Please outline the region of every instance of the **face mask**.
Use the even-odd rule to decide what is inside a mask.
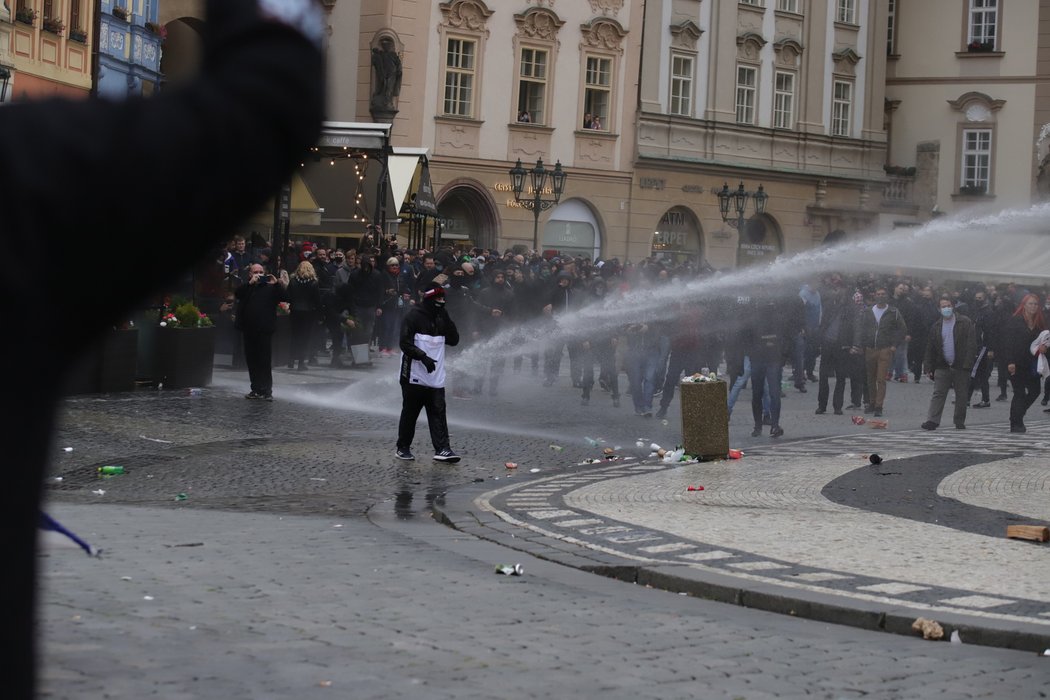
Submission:
[[[434,300],[434,305],[438,308],[442,308],[445,306],[446,300],[442,297],[441,297]]]
[[[944,307],[940,309],[941,314],[945,319],[950,318],[953,314],[953,309],[950,307]]]

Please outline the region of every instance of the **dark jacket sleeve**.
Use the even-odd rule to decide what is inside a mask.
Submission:
[[[131,98],[124,102],[51,100],[13,104],[0,111],[0,209],[6,213],[2,234],[9,244],[25,249],[26,259],[50,259],[59,273],[40,281],[47,305],[58,308],[80,292],[79,276],[65,274],[70,268],[102,272],[113,269],[113,250],[135,250],[137,259],[159,261],[158,265],[121,265],[120,284],[93,285],[92,307],[103,310],[110,320],[95,314],[72,314],[61,326],[63,334],[80,342],[88,335],[102,331],[148,292],[170,280],[202,256],[217,237],[229,234],[236,225],[261,207],[293,169],[301,153],[315,142],[323,112],[323,59],[315,44],[288,26],[262,18],[254,0],[214,0],[208,4],[204,57],[199,77],[182,88],[173,88],[151,98]],[[19,275],[2,275],[9,297]],[[80,245],[64,245],[80,237]]]

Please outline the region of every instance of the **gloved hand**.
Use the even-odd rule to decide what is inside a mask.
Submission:
[[[436,368],[436,363],[433,359],[428,356],[425,356],[420,360],[426,369],[428,373],[433,373]]]

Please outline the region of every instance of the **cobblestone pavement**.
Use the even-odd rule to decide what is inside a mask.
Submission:
[[[911,520],[827,498],[828,485],[870,468],[849,454],[879,450],[888,456],[877,480],[904,484],[910,477],[893,466],[934,453],[982,459],[946,473],[935,488],[940,496],[968,506],[958,514],[964,521],[996,509],[1035,518],[1046,512],[1040,454],[1050,440],[1034,414],[1025,441],[1005,433],[1005,403],[971,413],[971,431],[922,434],[907,430],[922,422],[928,385],[891,386],[887,431],[858,428],[845,417],[813,416],[814,397],[788,392],[784,426],[796,442],[749,438],[750,421],[734,415],[732,442],[748,454],[739,462],[674,467],[646,462],[649,441],[670,445],[679,439],[675,407],[665,424],[635,417],[599,393],[585,409],[567,386],[543,389],[528,375],[506,377],[500,397],[450,401],[454,447],[465,456],[458,466],[432,464],[418,433],[415,463],[398,462],[391,453],[399,399],[391,360],[372,371],[277,372],[277,402],[243,401],[245,374],[218,370],[215,385],[198,398],[172,391],[68,399],[61,408],[48,511],[108,553],[103,559],[80,558],[71,550],[52,548],[44,559],[44,697],[287,698],[326,692],[337,697],[552,697],[571,693],[620,697],[1046,697],[1048,660],[1020,651],[927,642],[733,607],[628,585],[579,571],[580,567],[610,573],[638,561],[638,547],[666,547],[644,556],[663,563],[648,570],[654,585],[680,590],[669,570],[704,567],[706,580],[775,599],[787,576],[798,576],[797,614],[844,597],[842,590],[910,580],[884,568],[894,557],[868,561],[855,548],[900,550],[898,561],[935,529],[947,529],[942,544],[973,558],[976,566],[950,579],[933,576],[914,591],[875,590],[854,598],[842,615],[875,619],[879,601],[905,600],[933,607],[972,594],[978,573],[985,587],[1018,576],[1018,587],[989,591],[984,605],[952,603],[970,619],[984,615],[1023,633],[1042,610],[1040,545],[1001,541],[971,551],[973,532],[930,525],[917,516],[927,505],[916,501]],[[559,516],[515,523],[515,516],[544,510],[568,510],[633,532],[647,529],[661,540],[612,541],[618,530],[553,538],[528,528],[573,519]],[[808,563],[784,555],[785,547],[806,548],[798,533],[831,529],[837,537],[818,548],[828,560]],[[618,446],[631,461],[575,466],[599,453],[601,445]],[[515,512],[505,520],[474,505],[475,497],[509,487],[489,500]],[[431,506],[447,517],[468,514],[459,532],[433,524]],[[524,578],[492,575],[493,563],[523,561]],[[126,466],[124,476],[100,480],[95,469],[105,463]],[[731,555],[719,558],[677,559],[716,551]],[[701,495],[683,488],[697,481],[707,486]],[[1029,560],[1007,556],[1015,545]]]

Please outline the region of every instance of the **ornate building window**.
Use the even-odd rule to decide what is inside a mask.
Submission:
[[[990,190],[991,180],[992,145],[992,131],[989,127],[979,129],[963,129],[962,134],[960,193],[985,194]]]
[[[550,100],[548,96],[553,94],[553,80],[552,67],[556,65],[557,31],[564,23],[550,9],[532,8],[514,17],[517,27],[515,42],[517,58],[517,98],[514,120],[523,123],[546,124],[550,123]]]
[[[796,76],[794,72],[776,71],[774,85],[773,128],[790,129],[794,128],[794,115],[796,84]]]
[[[484,42],[488,35],[486,24],[488,18],[492,13],[481,0],[454,0],[438,5],[444,17],[439,29],[442,39],[443,59],[441,80],[442,84],[440,115],[478,119],[481,100],[480,90],[482,65],[481,58],[484,54]]]
[[[888,0],[888,13],[887,17],[888,21],[887,32],[887,55],[891,56],[895,55],[896,46],[895,45],[897,19],[896,12],[897,0]]]
[[[836,0],[836,21],[851,24],[856,24],[856,0]]]
[[[670,70],[670,97],[668,107],[668,113],[684,116],[692,116],[694,112],[695,92],[695,72],[697,49],[697,43],[703,32],[692,20],[685,20],[670,27],[671,37]]]
[[[70,5],[69,26],[71,31],[83,29],[81,25],[81,4],[82,0],[71,0]]]
[[[833,85],[831,123],[831,135],[848,137],[852,134],[853,98],[854,86],[852,82],[841,80],[834,80]]]
[[[474,115],[476,71],[477,42],[468,39],[449,37],[447,41],[446,50],[443,113],[447,115],[471,117]]]
[[[800,0],[777,0],[776,9],[778,11],[800,14]]]
[[[759,69],[762,64],[761,53],[767,42],[761,35],[751,31],[747,31],[737,37],[737,57],[735,103],[735,117],[737,123],[746,124],[757,124],[757,100],[759,80]]]
[[[622,43],[626,33],[617,21],[602,17],[581,26],[582,35],[581,50],[583,57],[582,108],[581,123],[585,129],[612,131],[615,126],[612,122],[615,116],[614,105],[617,97],[615,89],[619,60],[623,53]]]
[[[967,92],[957,99],[947,101],[952,109],[960,113],[962,117],[958,126],[958,140],[957,179],[959,190],[957,194],[967,196],[991,194],[993,190],[995,145],[996,135],[996,114],[1005,104],[1005,100],[992,98],[981,92]]]
[[[998,8],[998,0],[969,0],[966,44],[969,51],[995,51],[999,17]]]
[[[744,124],[754,124],[756,115],[756,102],[758,78],[758,68],[753,66],[737,65],[736,95],[735,105],[736,113],[736,122]]]
[[[692,112],[694,73],[694,62],[693,57],[679,54],[671,54],[671,70],[670,103],[669,110],[672,115],[691,116]]]

